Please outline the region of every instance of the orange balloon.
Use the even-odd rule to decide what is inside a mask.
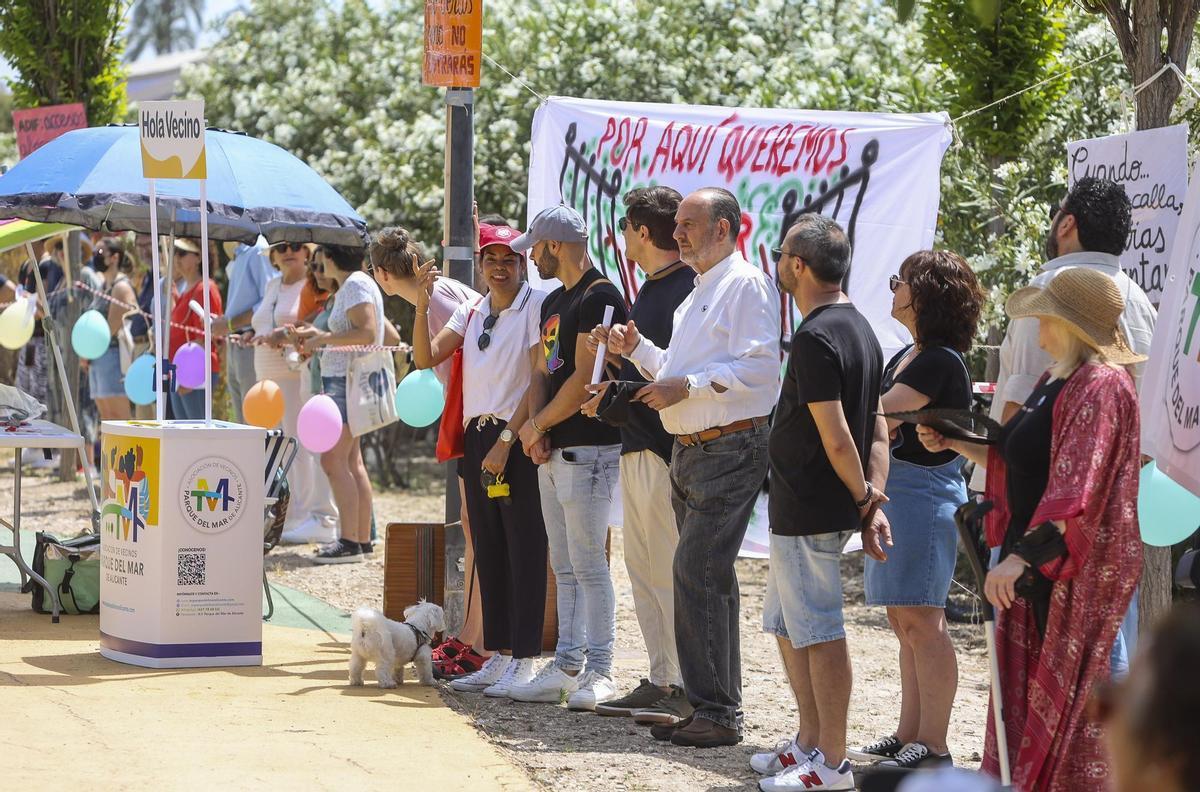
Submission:
[[[283,395],[279,386],[273,380],[262,380],[248,390],[243,401],[243,412],[245,420],[248,424],[268,429],[272,429],[278,426],[282,420],[285,408]]]

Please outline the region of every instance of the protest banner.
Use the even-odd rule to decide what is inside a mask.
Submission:
[[[1200,496],[1200,326],[1200,181],[1192,178],[1171,252],[1149,360],[1144,373],[1141,393],[1143,449],[1154,458],[1160,470],[1195,494]]]
[[[12,115],[19,155],[22,159],[28,156],[42,146],[67,132],[88,127],[85,106],[81,103],[76,103],[15,110]]]
[[[1122,268],[1147,294],[1153,304],[1158,305],[1162,299],[1172,248],[1188,188],[1187,124],[1069,143],[1067,147],[1068,189],[1080,179],[1090,176],[1110,179],[1124,186],[1132,205],[1132,226],[1121,261]]]
[[[480,83],[482,48],[482,0],[426,0],[425,9],[423,85],[438,87],[478,88]]]
[[[535,112],[528,198],[528,216],[561,201],[576,207],[589,223],[589,256],[632,303],[643,277],[634,263],[625,259],[617,221],[624,213],[622,196],[632,188],[660,184],[686,194],[704,186],[722,186],[735,194],[743,211],[737,246],[745,257],[773,278],[775,265],[770,250],[779,246],[788,229],[804,212],[820,212],[843,225],[853,246],[852,264],[845,288],[857,307],[870,320],[885,351],[896,351],[910,340],[904,328],[890,317],[891,297],[887,281],[908,254],[932,246],[940,197],[939,165],[952,137],[944,113],[902,115],[629,103],[553,97]],[[781,296],[781,329],[787,336],[799,318],[790,299]],[[531,267],[530,280],[539,283]]]

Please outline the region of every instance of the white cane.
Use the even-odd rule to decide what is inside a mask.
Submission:
[[[977,581],[985,630],[985,638],[990,668],[992,711],[1001,782],[1006,789],[1011,787],[1011,775],[1003,709],[1003,696],[1001,686],[999,663],[995,640],[995,614],[993,606],[982,594],[987,572],[987,555],[979,540],[979,527],[985,514],[993,508],[990,501],[979,503],[969,501],[956,510],[955,519],[959,534]]]

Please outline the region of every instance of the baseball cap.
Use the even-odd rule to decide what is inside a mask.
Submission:
[[[500,245],[512,249],[512,243],[521,235],[518,231],[506,225],[499,226],[481,223],[479,227],[479,246],[481,250],[492,245]]]
[[[536,215],[530,224],[528,231],[513,241],[510,247],[514,252],[525,253],[537,243],[546,241],[581,242],[587,240],[587,226],[583,217],[574,209],[564,204],[560,204],[544,209]]]
[[[196,254],[200,254],[201,250],[197,242],[188,238],[176,238],[174,242],[175,247],[185,252]]]

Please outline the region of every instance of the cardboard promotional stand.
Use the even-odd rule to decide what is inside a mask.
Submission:
[[[181,421],[160,422],[107,421],[102,424],[101,586],[100,653],[113,660],[154,668],[261,665],[264,478],[264,437],[261,429],[223,422]]]
[[[117,661],[155,668],[262,664],[262,548],[265,480],[265,435],[261,429],[211,419],[211,332],[205,328],[205,421],[164,421],[164,376],[155,376],[157,421],[107,421],[102,424],[100,641],[101,655]],[[140,108],[143,169],[150,183],[152,237],[158,238],[155,178],[200,178],[200,207],[206,206],[203,102],[143,102]],[[201,211],[202,278],[208,280],[207,212]],[[154,328],[167,328],[156,288]],[[155,332],[156,360],[165,361],[164,332]],[[159,245],[153,245],[152,277],[160,283]],[[205,289],[204,316],[211,316]]]

